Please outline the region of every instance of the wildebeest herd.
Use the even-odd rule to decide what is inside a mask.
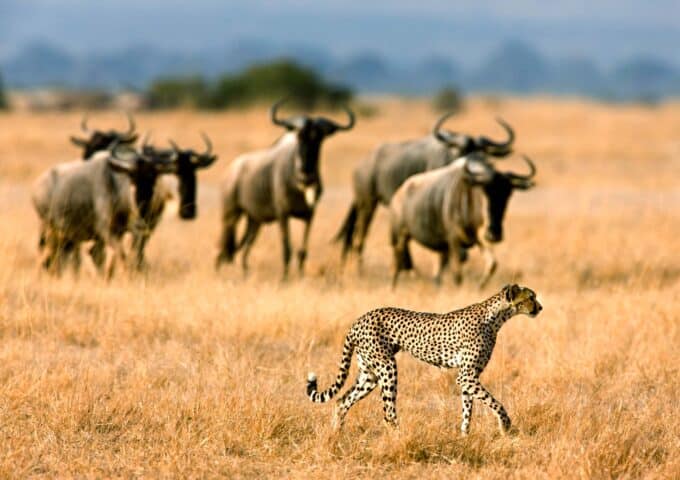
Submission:
[[[501,172],[495,162],[513,153],[514,131],[503,119],[496,119],[508,136],[502,141],[450,131],[442,128],[450,113],[438,118],[430,134],[420,139],[380,145],[368,159],[358,165],[352,174],[353,201],[335,239],[342,244],[342,262],[353,252],[359,264],[371,221],[378,203],[390,208],[390,240],[394,255],[393,285],[402,271],[414,268],[409,246],[410,239],[440,254],[440,267],[435,279],[439,284],[447,267],[452,269],[455,283],[461,280],[460,266],[467,258],[470,247],[479,246],[487,262],[481,284],[485,285],[497,267],[492,245],[503,239],[503,219],[512,191],[531,189],[536,166],[525,156],[529,174]],[[112,277],[116,264],[129,258],[128,264],[140,271],[146,267],[144,249],[170,198],[179,195],[179,217],[189,219],[196,217],[197,170],[211,166],[216,160],[209,137],[201,133],[207,149],[202,152],[182,148],[170,140],[169,149],[152,145],[147,135],[136,148],[139,137],[131,116],[126,132],[90,130],[84,117],[81,126],[84,137],[71,137],[71,142],[82,149],[82,160],[58,164],[42,174],[34,184],[32,200],[40,221],[39,244],[42,268],[59,276],[69,262],[75,271],[79,270],[81,243],[90,241],[89,255],[101,274]],[[284,101],[278,101],[270,108],[271,122],[287,131],[269,148],[240,155],[228,166],[221,190],[222,228],[215,268],[232,261],[240,249],[242,269],[248,270],[248,257],[262,224],[277,222],[281,231],[283,278],[287,278],[292,254],[288,219],[292,218],[304,221],[303,241],[297,253],[298,271],[303,272],[312,220],[323,191],[320,169],[321,146],[326,137],[355,128],[355,114],[345,106],[345,124],[320,116],[298,115],[282,119],[279,111]],[[245,217],[245,231],[238,239],[237,227],[241,217]],[[177,193],[166,179],[169,175],[177,176]],[[122,240],[128,232],[132,239],[129,253]]]

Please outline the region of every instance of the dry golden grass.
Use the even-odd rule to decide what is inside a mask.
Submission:
[[[606,106],[571,100],[515,99],[491,105],[479,99],[451,123],[463,130],[500,135],[492,115],[501,114],[517,128],[517,149],[533,156],[539,168],[538,188],[513,196],[506,219],[506,241],[498,247],[499,271],[485,292],[475,289],[482,263],[474,251],[461,289],[448,282],[439,290],[425,278],[409,277],[393,292],[388,285],[390,263],[384,210],[377,216],[366,252],[366,275],[358,279],[353,268],[338,272],[338,248],[329,242],[348,204],[351,168],[381,141],[410,138],[427,132],[435,115],[421,102],[381,101],[377,117],[361,119],[353,132],[330,138],[324,148],[322,163],[326,188],[312,233],[308,277],[279,285],[280,251],[276,226],[264,228],[252,253],[252,275],[245,280],[236,265],[216,275],[212,268],[219,228],[218,183],[230,160],[240,152],[269,145],[280,131],[267,124],[264,110],[225,114],[171,113],[138,115],[138,124],[161,140],[171,135],[182,144],[200,145],[199,130],[209,133],[221,158],[213,169],[201,173],[199,219],[188,223],[167,215],[148,246],[150,270],[146,276],[119,275],[109,284],[97,278],[88,264],[78,280],[70,276],[57,280],[39,274],[36,265],[37,222],[29,201],[30,181],[46,167],[77,155],[65,138],[77,130],[79,114],[0,114],[0,476],[132,476],[229,477],[408,478],[678,478],[680,472],[679,348],[680,344],[680,105],[670,104],[652,109],[634,106]],[[306,372],[316,370],[323,388],[335,376],[343,335],[356,316],[376,306],[389,305],[443,312],[484,298],[511,280],[537,289],[546,310],[538,318],[517,317],[502,329],[493,359],[481,379],[506,407],[519,433],[500,438],[492,414],[480,406],[475,407],[470,438],[459,437],[460,403],[452,372],[443,372],[400,355],[399,432],[384,430],[379,395],[374,394],[351,411],[342,434],[332,435],[329,425],[332,405],[311,405],[304,394]],[[114,112],[93,115],[91,125],[124,125],[124,119]],[[435,267],[435,257],[417,249],[415,261],[425,277]]]

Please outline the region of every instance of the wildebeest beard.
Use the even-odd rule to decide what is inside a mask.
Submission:
[[[296,167],[295,177],[298,183],[303,186],[308,186],[318,182],[319,173],[318,168],[320,151],[322,142],[326,136],[321,131],[312,124],[308,124],[298,132],[298,137],[299,145],[298,147],[299,163]]]
[[[136,174],[134,179],[135,189],[135,202],[141,218],[146,222],[149,220],[151,213],[151,206],[157,175],[154,168],[153,166],[150,168],[154,169],[153,173],[141,171]]]
[[[493,242],[500,242],[503,238],[503,221],[509,199],[512,193],[513,187],[511,183],[503,174],[496,172],[493,176],[492,180],[483,186],[484,193],[487,199],[487,212],[489,224],[485,236],[486,240]]]
[[[181,153],[178,157],[178,164],[177,175],[179,178],[179,193],[180,197],[179,216],[183,219],[192,219],[196,217],[197,211],[196,205],[197,183],[196,168],[191,163],[191,155],[186,156]]]
[[[179,182],[179,194],[180,198],[179,217],[185,220],[194,219],[197,215],[197,204],[196,199],[198,186],[197,183],[197,175],[196,171],[201,168],[205,168],[211,165],[218,157],[212,154],[212,144],[205,133],[200,133],[206,145],[206,151],[199,153],[191,149],[181,149],[174,141],[170,140],[172,149],[161,150],[151,146],[147,147],[148,151],[156,154],[168,159],[172,159],[176,164],[175,174],[178,178]]]

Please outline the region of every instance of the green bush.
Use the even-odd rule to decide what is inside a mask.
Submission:
[[[259,102],[270,102],[286,97],[291,104],[308,109],[321,105],[335,107],[351,100],[352,94],[351,90],[345,87],[327,83],[314,71],[288,60],[279,60],[271,63],[255,65],[235,75],[225,74],[211,84],[199,77],[171,78],[159,79],[152,84],[149,90],[149,101],[152,108],[173,108],[185,106],[197,108],[213,108],[218,109],[247,106]]]
[[[457,87],[449,86],[443,88],[437,92],[433,98],[433,108],[438,111],[445,112],[449,112],[451,111],[456,112],[461,110],[463,105],[462,96]]]
[[[155,80],[148,89],[148,100],[151,108],[177,108],[182,107],[199,108],[208,106],[209,100],[209,88],[204,79],[198,76],[192,76],[188,77],[166,77]]]

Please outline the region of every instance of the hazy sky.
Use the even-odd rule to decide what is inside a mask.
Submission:
[[[130,45],[148,44],[175,50],[190,50],[223,47],[239,39],[261,40],[281,44],[319,46],[341,57],[361,51],[378,52],[392,59],[410,59],[433,55],[443,55],[471,65],[506,38],[526,40],[545,53],[555,55],[589,55],[605,66],[635,54],[653,54],[680,65],[680,0],[640,0],[562,1],[556,2],[525,0],[506,1],[494,0],[457,1],[447,0],[349,0],[337,1],[285,0],[281,1],[161,0],[0,0],[0,55],[8,55],[32,40],[46,40],[76,52],[111,50]]]

